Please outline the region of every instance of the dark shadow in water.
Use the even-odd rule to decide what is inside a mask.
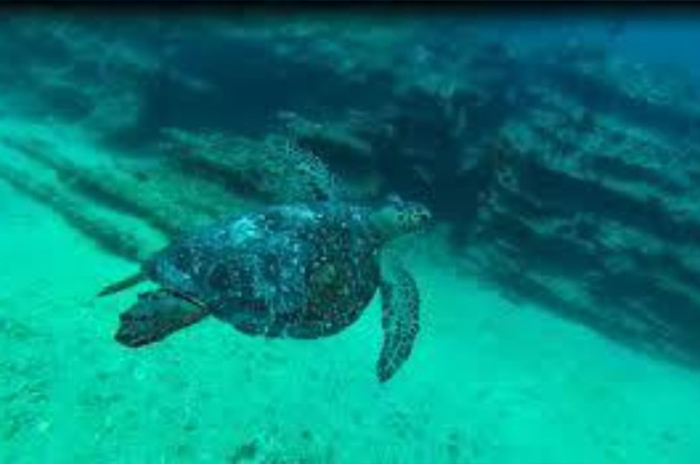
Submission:
[[[519,271],[508,271],[485,269],[484,274],[496,283],[506,296],[514,297],[518,301],[530,301],[560,317],[588,327],[608,338],[657,359],[671,362],[695,369],[700,369],[700,306],[686,295],[661,286],[651,277],[646,278],[628,274],[598,276],[597,280],[590,277],[580,279],[581,291],[589,293],[588,303],[578,303],[570,298],[563,298],[556,288],[556,278],[552,278],[553,288],[531,278],[525,268]]]

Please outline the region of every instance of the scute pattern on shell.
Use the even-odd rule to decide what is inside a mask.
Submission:
[[[369,208],[335,202],[275,206],[262,212],[233,217],[186,235],[156,255],[145,266],[146,274],[165,288],[174,289],[200,301],[210,309],[213,315],[233,325],[243,332],[271,337],[284,336],[303,338],[314,338],[335,333],[353,322],[370,301],[379,283],[379,270],[377,254],[380,243],[368,225]]]

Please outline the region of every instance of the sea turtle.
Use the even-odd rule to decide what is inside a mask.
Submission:
[[[430,221],[431,213],[422,205],[393,197],[379,204],[360,204],[338,201],[326,201],[270,206],[259,211],[234,216],[184,235],[147,260],[137,274],[104,288],[99,295],[107,295],[124,289],[144,280],[154,281],[160,288],[139,295],[137,302],[120,316],[120,326],[114,338],[123,345],[137,347],[161,340],[176,331],[199,321],[210,314],[247,334],[269,337],[318,338],[337,333],[358,319],[379,287],[382,300],[382,323],[384,338],[376,373],[380,382],[388,381],[409,356],[419,328],[419,293],[414,279],[396,258],[380,257],[383,246],[399,236],[422,229]]]

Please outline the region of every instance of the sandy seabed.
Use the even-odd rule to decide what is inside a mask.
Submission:
[[[540,464],[649,463],[698,464],[700,457],[700,375],[649,359],[538,308],[511,303],[469,277],[417,253],[409,260],[423,293],[422,329],[411,359],[389,384],[379,385],[373,372],[381,341],[379,305],[376,299],[358,323],[336,337],[314,341],[266,340],[247,337],[214,320],[205,321],[157,345],[136,351],[124,349],[112,340],[119,311],[132,301],[138,289],[99,301],[92,296],[102,285],[133,271],[133,265],[104,253],[46,208],[22,196],[0,182],[0,379],[0,464],[163,463],[265,463]]]

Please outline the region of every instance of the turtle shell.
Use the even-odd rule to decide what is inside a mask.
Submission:
[[[277,337],[315,338],[336,333],[355,321],[374,295],[380,282],[377,255],[379,243],[368,226],[369,208],[333,202],[272,207],[261,212],[232,217],[184,236],[153,257],[145,266],[145,271],[150,278],[165,288],[178,291],[204,304],[214,316],[249,334]]]
[[[288,335],[297,338],[314,338],[335,334],[354,322],[373,298],[380,281],[380,270],[377,257],[377,248],[372,246],[363,229],[350,230],[346,223],[329,222],[322,228],[316,231],[317,237],[314,241],[313,260],[306,273],[307,297],[306,306],[301,318],[287,328]]]

